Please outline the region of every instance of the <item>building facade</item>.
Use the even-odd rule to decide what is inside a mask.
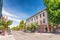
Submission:
[[[26,20],[26,26],[28,26],[32,24],[33,23],[37,22],[40,27],[40,20],[42,23],[42,28],[43,30],[41,31],[45,31],[44,32],[48,30],[47,28],[48,22],[47,13],[46,9],[44,10],[43,10],[34,15],[27,19]]]
[[[2,15],[2,8],[3,2],[2,1],[4,0],[0,0],[0,19]]]
[[[32,24],[31,23],[37,22],[39,26],[40,24],[40,19],[42,21],[42,25],[47,25],[48,23],[47,17],[47,13],[46,10],[42,10],[44,11],[39,12],[36,14],[32,16],[26,20],[26,24],[27,26]]]

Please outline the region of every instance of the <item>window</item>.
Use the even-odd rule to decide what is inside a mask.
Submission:
[[[45,23],[45,19],[43,19],[43,23]]]
[[[38,19],[38,16],[36,16],[36,19]]]
[[[45,13],[43,13],[43,16],[45,16]]]
[[[33,18],[30,20],[33,21]]]
[[[35,21],[35,16],[34,19]]]
[[[40,13],[40,17],[41,19],[41,15]]]

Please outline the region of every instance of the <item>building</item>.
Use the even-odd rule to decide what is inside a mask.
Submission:
[[[2,0],[0,0],[0,19],[2,15],[2,2],[3,4]]]
[[[45,32],[49,29],[47,29],[48,22],[47,13],[46,9],[44,10],[43,10],[32,16],[27,19],[26,20],[26,26],[32,25],[30,24],[33,23],[37,22],[40,27],[40,20],[42,23],[42,31]]]
[[[41,20],[43,25],[47,25],[48,23],[47,18],[47,14],[46,10],[42,10],[44,11],[41,11],[27,19],[26,22],[27,27],[29,25],[31,25],[31,23],[38,22],[38,25],[40,25],[40,20]]]

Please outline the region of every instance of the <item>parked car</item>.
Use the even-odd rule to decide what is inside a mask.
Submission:
[[[29,33],[30,31],[29,30],[25,30],[24,32]]]
[[[0,34],[2,34],[2,30],[0,30]]]
[[[8,35],[11,35],[11,30],[7,30]]]

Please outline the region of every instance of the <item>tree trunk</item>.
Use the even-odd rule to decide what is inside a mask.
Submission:
[[[58,32],[58,25],[56,25],[56,32]]]

